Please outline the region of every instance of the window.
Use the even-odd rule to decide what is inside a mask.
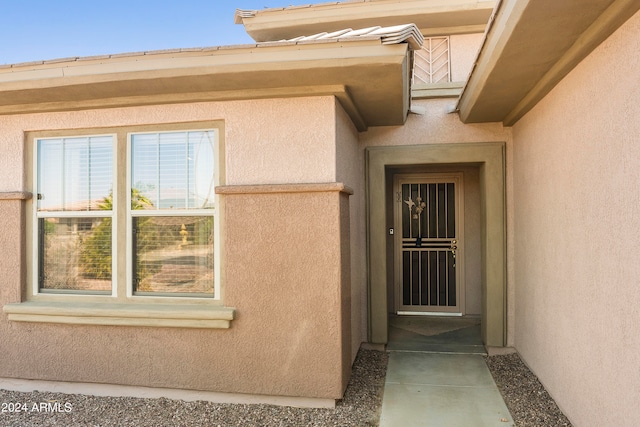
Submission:
[[[26,180],[34,195],[27,210],[27,284],[24,301],[3,305],[9,321],[94,325],[199,328],[229,328],[236,309],[223,306],[220,281],[221,259],[221,215],[214,189],[216,185],[224,185],[224,123],[219,121],[66,131],[41,131],[28,133],[26,156],[31,173]]]
[[[36,209],[38,249],[38,288],[42,291],[61,292],[110,293],[112,286],[112,225],[113,209],[110,200],[113,187],[113,158],[114,136],[91,136],[87,137],[46,139],[37,140],[37,161],[36,170],[37,194]]]
[[[191,298],[220,299],[219,268],[215,255],[219,252],[218,210],[214,190],[220,176],[216,167],[219,133],[217,128],[191,128],[183,125],[173,129],[165,125],[156,130],[119,129],[111,133],[33,138],[35,200],[33,214],[33,253],[37,261],[30,267],[32,286],[30,296],[38,298],[57,298],[51,295],[73,295],[93,301],[90,297],[111,297],[121,302],[125,299],[158,301]]]
[[[449,37],[425,37],[422,49],[415,52],[414,58],[413,81],[414,84],[430,84],[445,83],[450,81],[450,62]]]
[[[214,295],[214,255],[213,251],[215,199],[214,190],[214,131],[181,132],[132,134],[130,138],[131,163],[130,214],[132,243],[131,248],[132,284],[134,294]]]

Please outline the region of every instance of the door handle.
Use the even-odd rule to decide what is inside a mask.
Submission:
[[[456,255],[457,245],[457,240],[452,240],[450,248],[450,249],[452,253],[454,259]]]
[[[456,265],[456,259],[455,261],[456,256],[457,244],[457,240],[452,240],[451,243],[450,249],[452,253],[453,262],[453,266],[455,269]]]

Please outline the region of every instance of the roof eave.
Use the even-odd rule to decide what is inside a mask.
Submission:
[[[409,86],[407,68],[410,56],[410,50],[407,43],[384,45],[378,40],[357,41],[336,41],[304,45],[292,44],[273,46],[249,46],[211,51],[168,52],[155,55],[130,55],[82,60],[55,61],[0,69],[0,115],[14,114],[176,103],[312,96],[336,96],[360,131],[366,130],[368,126],[401,125],[406,120]]]
[[[533,0],[503,0],[499,6],[485,36],[485,40],[473,70],[462,93],[457,106],[462,121],[466,123],[491,122],[502,122],[506,126],[512,126],[553,89],[568,73],[603,41],[640,9],[640,3],[635,0],[591,0],[587,6],[583,0],[570,0],[549,2]]]
[[[289,39],[306,34],[311,34],[322,31],[333,31],[345,28],[360,28],[377,25],[386,26],[414,22],[425,35],[434,35],[479,32],[483,31],[496,3],[494,0],[379,0],[374,2],[353,2],[333,3],[253,11],[237,10],[234,22],[243,24],[248,34],[257,41]]]

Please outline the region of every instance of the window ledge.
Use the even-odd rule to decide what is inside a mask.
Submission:
[[[235,308],[215,306],[205,306],[190,304],[174,305],[122,303],[82,303],[29,301],[21,303],[8,304],[3,307],[3,311],[8,314],[8,321],[94,325],[160,327],[199,328],[215,328],[228,329],[234,317]]]
[[[0,201],[15,200],[30,200],[32,197],[32,193],[24,191],[14,191],[10,192],[0,192]]]
[[[462,92],[464,86],[464,82],[448,82],[450,83],[428,84],[414,84],[412,87],[412,99],[422,99],[445,98],[458,98]]]

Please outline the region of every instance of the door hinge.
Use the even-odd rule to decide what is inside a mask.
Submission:
[[[396,202],[402,202],[402,195],[400,191],[396,192]]]

